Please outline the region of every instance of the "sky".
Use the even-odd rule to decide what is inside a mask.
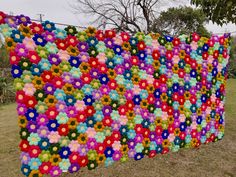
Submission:
[[[37,14],[44,14],[43,19],[44,20],[49,20],[54,22],[70,24],[71,25],[85,26],[89,26],[87,18],[89,18],[82,15],[74,14],[73,9],[71,6],[71,4],[75,3],[76,0],[22,0],[0,0],[0,11],[2,11],[9,14],[12,13],[15,15],[23,14],[28,16],[33,19],[39,19],[39,15]],[[236,31],[236,25],[230,24],[224,25],[221,27],[210,23],[206,25],[206,28],[210,31],[214,33],[222,33],[227,32]],[[173,3],[169,6],[175,6],[177,5]],[[187,2],[187,6],[189,1],[185,0]]]

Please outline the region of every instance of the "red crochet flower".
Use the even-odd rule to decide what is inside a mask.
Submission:
[[[6,23],[5,22],[6,14],[1,11],[0,12],[0,24]]]
[[[43,71],[43,73],[41,75],[42,78],[45,83],[52,81],[54,76],[53,76],[51,71],[45,71],[47,70]]]
[[[59,135],[63,136],[67,136],[69,131],[68,124],[61,124],[58,128],[57,130],[59,134]]]
[[[55,42],[57,46],[57,48],[62,50],[66,50],[68,46],[66,39],[57,39]]]
[[[16,102],[19,103],[23,103],[26,101],[24,100],[26,96],[24,91],[22,90],[18,91],[16,93]]]
[[[24,102],[26,106],[30,108],[34,108],[37,103],[38,103],[35,97],[33,96],[28,96],[26,95],[24,99]]]
[[[41,150],[39,146],[33,145],[31,147],[30,145],[28,152],[31,158],[37,158],[41,152]]]
[[[20,150],[24,152],[28,152],[28,151],[30,147],[29,142],[26,140],[21,140],[20,144],[19,145]]]
[[[72,163],[78,163],[79,158],[80,156],[78,152],[72,152],[69,157],[69,161]]]
[[[39,171],[43,174],[49,174],[50,171],[52,167],[51,162],[42,162],[42,163],[39,167]]]
[[[86,156],[80,156],[78,160],[78,165],[79,163],[80,167],[84,167],[87,166],[88,162],[88,157]]]
[[[109,30],[106,30],[105,33],[105,37],[108,38],[113,38],[117,35],[116,34],[115,30],[111,30],[113,29]]]
[[[30,26],[32,33],[37,34],[42,34],[44,31],[42,24],[38,24],[34,22],[32,22],[32,24]]]
[[[61,77],[54,77],[54,78],[51,83],[55,86],[54,87],[61,89],[64,85],[65,84],[62,79]]]
[[[73,47],[77,46],[78,42],[79,42],[75,36],[69,35],[68,35],[66,39],[64,40],[66,40],[68,45],[75,46]]]
[[[95,36],[99,41],[103,41],[105,37],[104,32],[103,34],[103,30],[97,30]]]
[[[51,106],[53,107],[49,107],[45,113],[48,118],[51,119],[56,119],[56,118],[59,113],[56,108],[55,106]]]
[[[11,51],[9,54],[10,64],[13,65],[18,65],[19,61],[20,63],[21,58],[17,55],[15,51]]]
[[[41,59],[36,51],[29,51],[28,53],[28,57],[31,63],[38,64],[39,63]]]

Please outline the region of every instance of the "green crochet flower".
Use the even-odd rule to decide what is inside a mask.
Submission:
[[[92,160],[96,160],[97,154],[96,150],[89,150],[87,154],[88,158],[88,159],[94,161]]]
[[[51,156],[50,151],[43,150],[39,155],[39,159],[43,162],[48,162]]]

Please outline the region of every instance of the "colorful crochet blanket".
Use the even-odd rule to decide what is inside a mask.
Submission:
[[[0,12],[0,32],[5,41],[5,45],[9,53],[9,57],[12,68],[11,73],[14,78],[14,86],[16,90],[16,98],[21,140],[19,146],[21,153],[21,171],[26,176],[49,174],[53,176],[58,176],[63,172],[75,172],[84,166],[91,170],[102,164],[109,165],[116,161],[125,161],[129,158],[139,160],[145,157],[153,157],[158,154],[164,154],[170,151],[177,151],[181,148],[198,147],[203,144],[220,140],[224,134],[224,109],[226,70],[229,57],[229,35],[218,36],[213,34],[210,38],[202,37],[195,33],[176,37],[138,32],[134,35],[124,32],[117,33],[113,30],[98,30],[91,27],[79,32],[74,26],[68,26],[64,29],[58,27],[52,22],[46,21],[39,23],[32,22],[29,17],[22,15],[12,17]]]

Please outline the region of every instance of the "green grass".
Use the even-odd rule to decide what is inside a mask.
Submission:
[[[225,109],[226,107],[226,127],[224,139],[215,143],[210,143],[206,145],[202,145],[199,149],[182,149],[175,153],[169,153],[165,155],[160,155],[151,159],[145,158],[140,161],[129,160],[129,162],[123,163],[118,162],[113,165],[106,168],[102,166],[89,172],[86,168],[83,168],[78,172],[74,174],[64,174],[61,176],[72,177],[78,176],[89,177],[130,177],[128,176],[137,177],[164,177],[168,176],[193,177],[203,177],[207,176],[212,177],[232,177],[236,175],[236,80],[230,78],[227,82],[226,88],[227,90]],[[0,177],[10,177],[23,176],[20,171],[19,151],[17,148],[19,140],[16,110],[15,112],[16,105],[14,104],[9,105],[0,107],[0,141],[1,139],[0,148]]]

